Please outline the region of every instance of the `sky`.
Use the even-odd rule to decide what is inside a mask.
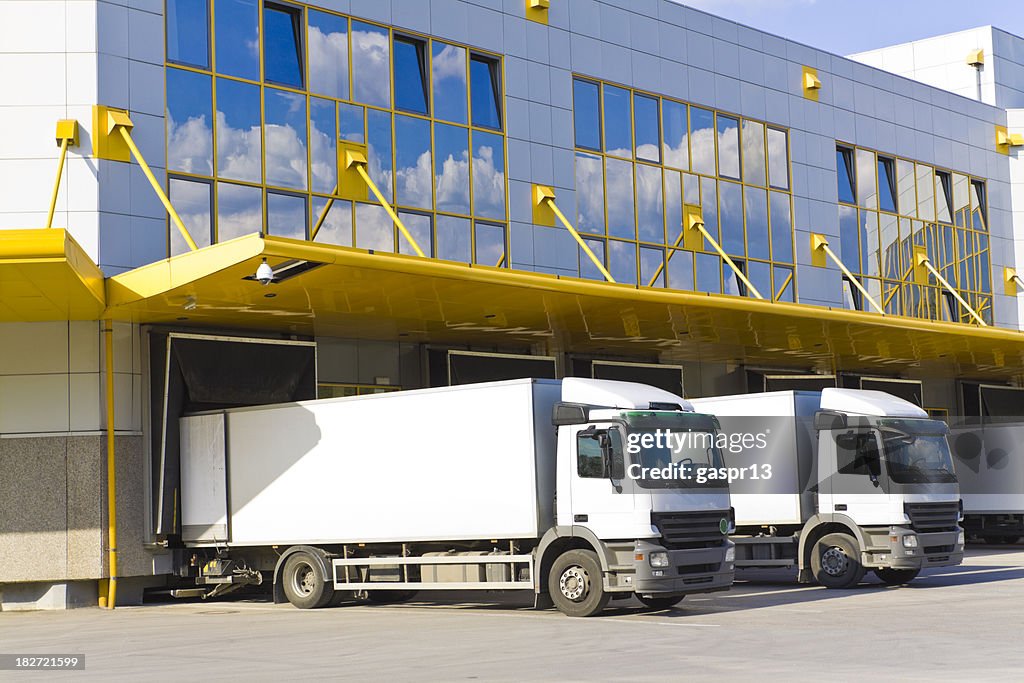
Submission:
[[[675,0],[684,4],[784,37],[838,54],[845,55],[989,24],[1024,37],[1024,18],[1020,0],[856,0]]]

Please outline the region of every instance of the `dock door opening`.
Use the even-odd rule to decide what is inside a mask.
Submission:
[[[162,537],[178,535],[181,531],[181,475],[179,418],[185,415],[228,408],[315,399],[317,395],[315,342],[191,334],[149,330],[148,335],[149,410],[148,417],[149,448],[151,534]]]

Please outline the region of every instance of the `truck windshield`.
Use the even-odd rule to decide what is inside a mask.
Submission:
[[[933,420],[911,419],[879,420],[879,429],[882,437],[884,456],[888,467],[890,479],[896,483],[953,483],[957,481],[946,436],[947,430],[944,424]]]
[[[721,488],[727,486],[726,478],[718,476],[724,469],[724,462],[717,442],[714,420],[709,416],[690,413],[636,412],[624,414],[627,424],[627,452],[631,458],[626,473],[644,488],[658,489],[697,488]]]

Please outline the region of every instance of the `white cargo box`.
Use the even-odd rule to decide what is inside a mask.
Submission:
[[[528,379],[221,411],[182,418],[182,508],[183,540],[190,545],[223,544],[238,546],[479,539],[536,538],[554,523],[555,441],[551,415],[561,391],[558,381]]]

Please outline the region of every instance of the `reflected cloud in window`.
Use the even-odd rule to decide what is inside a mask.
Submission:
[[[217,242],[224,242],[247,234],[263,232],[263,192],[259,188],[220,182],[217,186],[218,211],[217,230]]]
[[[351,201],[336,200],[332,202],[325,198],[313,196],[312,203],[310,234],[316,242],[347,246],[352,246],[352,212]],[[327,208],[328,203],[332,204],[314,236],[312,231],[320,217]]]
[[[467,122],[466,49],[436,41],[433,42],[431,67],[433,87],[433,110],[436,118],[463,124]]]
[[[384,107],[390,106],[390,51],[388,31],[383,28],[353,20],[351,31],[352,51],[353,99],[363,103]]]
[[[430,208],[432,200],[432,173],[430,123],[422,119],[396,115],[395,120],[396,172],[396,200],[399,205],[423,208]]]
[[[608,235],[630,239],[636,239],[636,230],[634,210],[633,166],[631,162],[610,158],[606,158],[607,213],[608,219]]]
[[[169,183],[169,198],[196,244],[201,248],[210,245],[212,232],[211,228],[212,200],[211,183],[171,177]],[[176,255],[188,252],[190,248],[176,228],[170,230],[170,255]]]
[[[260,108],[260,91],[258,86],[221,78],[216,80],[217,94],[217,153],[219,177],[255,182],[262,182],[262,138]]]
[[[306,200],[304,196],[272,192],[267,192],[267,232],[271,235],[302,240],[306,239],[307,211]]]
[[[662,174],[660,168],[637,163],[636,168],[636,186],[638,222],[638,233],[640,241],[663,243],[665,238],[664,217],[662,197]]]
[[[604,144],[606,153],[621,157],[632,158],[633,144],[630,99],[629,91],[614,86],[603,85]]]
[[[297,94],[266,87],[264,91],[266,114],[265,130],[267,151],[266,158],[266,170],[267,184],[271,185],[301,189],[307,189],[306,144],[306,105],[304,96]]]
[[[167,148],[169,169],[204,175],[213,175],[212,87],[210,76],[177,69],[167,69]]]
[[[311,92],[346,100],[349,92],[348,74],[349,47],[348,42],[348,23],[346,19],[337,16],[311,10],[307,13],[309,25],[307,36],[309,57],[309,84]]]
[[[472,169],[474,214],[478,216],[497,219],[506,218],[505,193],[505,176],[503,138],[495,134],[473,131],[472,136],[473,150]]]
[[[664,137],[663,148],[664,164],[678,169],[689,170],[688,130],[686,105],[668,100],[663,100],[662,112]]]
[[[392,168],[392,143],[391,114],[377,110],[368,110],[367,115],[368,172],[374,182],[389,201],[393,201]]]
[[[577,216],[576,226],[578,230],[585,232],[604,235],[605,231],[604,200],[604,182],[601,158],[583,153],[577,153],[575,166],[576,180]]]
[[[480,264],[498,267],[510,267],[506,256],[506,231],[504,225],[497,225],[477,221],[475,225],[475,261]]]
[[[358,248],[384,252],[394,252],[395,244],[395,230],[393,222],[384,209],[378,204],[357,203],[355,212],[356,220],[356,244]]]
[[[444,124],[434,124],[435,161],[436,205],[437,210],[465,214],[470,214],[470,199],[468,130],[461,127]]]
[[[438,215],[436,227],[437,240],[436,249],[436,257],[440,259],[462,262],[470,262],[471,258],[470,229],[470,220],[450,216]]]
[[[690,107],[691,163],[693,172],[709,175],[715,175],[716,171],[715,154],[715,143],[714,112],[696,107]]]
[[[333,101],[310,98],[310,131],[311,181],[311,189],[316,192],[333,193],[337,184],[337,172],[338,166],[336,140],[335,104]]]

